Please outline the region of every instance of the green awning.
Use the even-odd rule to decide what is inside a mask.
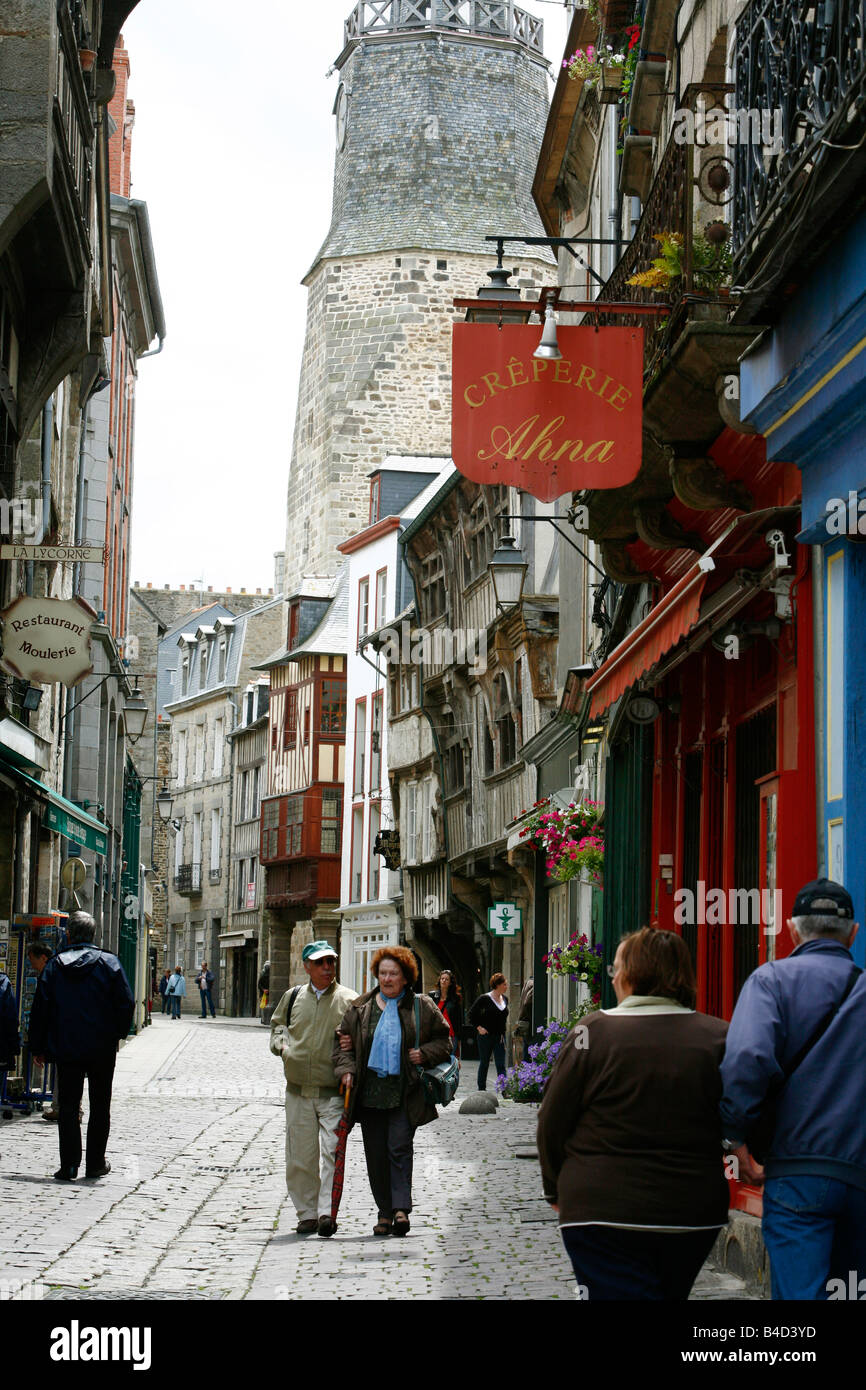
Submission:
[[[12,763],[7,763],[8,770],[19,780],[30,786],[45,804],[43,822],[48,828],[61,834],[71,841],[102,856],[108,853],[108,833],[105,825],[25,771]],[[7,760],[0,758],[0,763]]]

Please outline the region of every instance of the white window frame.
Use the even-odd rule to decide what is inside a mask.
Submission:
[[[194,777],[194,782],[199,783],[204,780],[206,726],[198,723],[195,727]]]
[[[188,733],[186,729],[181,729],[178,731],[177,754],[177,768],[176,773],[177,783],[179,787],[185,786],[187,771]]]
[[[406,801],[405,821],[406,825],[406,863],[415,865],[418,861],[417,854],[418,847],[417,830],[418,790],[418,783],[413,781],[405,783]]]
[[[432,827],[432,778],[426,778],[421,785],[420,860],[425,863],[431,858],[433,846]]]
[[[210,872],[219,871],[221,859],[221,808],[212,808],[211,813],[210,863]]]
[[[215,719],[212,770],[213,777],[222,777],[224,756],[224,735],[225,721],[223,717]]]

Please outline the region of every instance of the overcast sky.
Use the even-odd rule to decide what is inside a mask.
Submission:
[[[131,65],[129,94],[137,109],[132,151],[133,196],[148,204],[167,328],[164,352],[139,364],[131,573],[133,581],[267,590],[273,583],[273,552],[284,548],[286,487],[306,311],[306,291],[300,284],[330,225],[334,143],[332,108],[339,79],[325,76],[342,47],[343,24],[354,5],[350,0],[141,0],[123,30]],[[521,0],[522,8],[545,18],[545,54],[558,68],[568,30],[563,4]]]

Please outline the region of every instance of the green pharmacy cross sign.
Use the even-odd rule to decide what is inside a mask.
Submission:
[[[494,935],[500,937],[512,937],[518,934],[522,929],[522,909],[517,908],[513,902],[495,903],[488,911],[488,930]]]

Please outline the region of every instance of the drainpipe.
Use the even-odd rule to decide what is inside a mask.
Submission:
[[[617,152],[619,121],[619,105],[612,104],[608,108],[608,140],[609,146],[608,155],[610,184],[609,195],[610,200],[608,214],[609,236],[617,238],[617,246],[608,248],[610,258],[609,275],[613,274],[620,258],[621,248],[619,243],[621,216],[621,197],[618,187],[618,157]]]
[[[50,396],[43,407],[41,426],[41,492],[42,516],[39,543],[43,542],[50,529],[51,507],[51,449],[54,414],[54,397]],[[28,596],[32,596],[34,591],[35,562],[31,560],[26,562],[25,581],[25,591]]]

